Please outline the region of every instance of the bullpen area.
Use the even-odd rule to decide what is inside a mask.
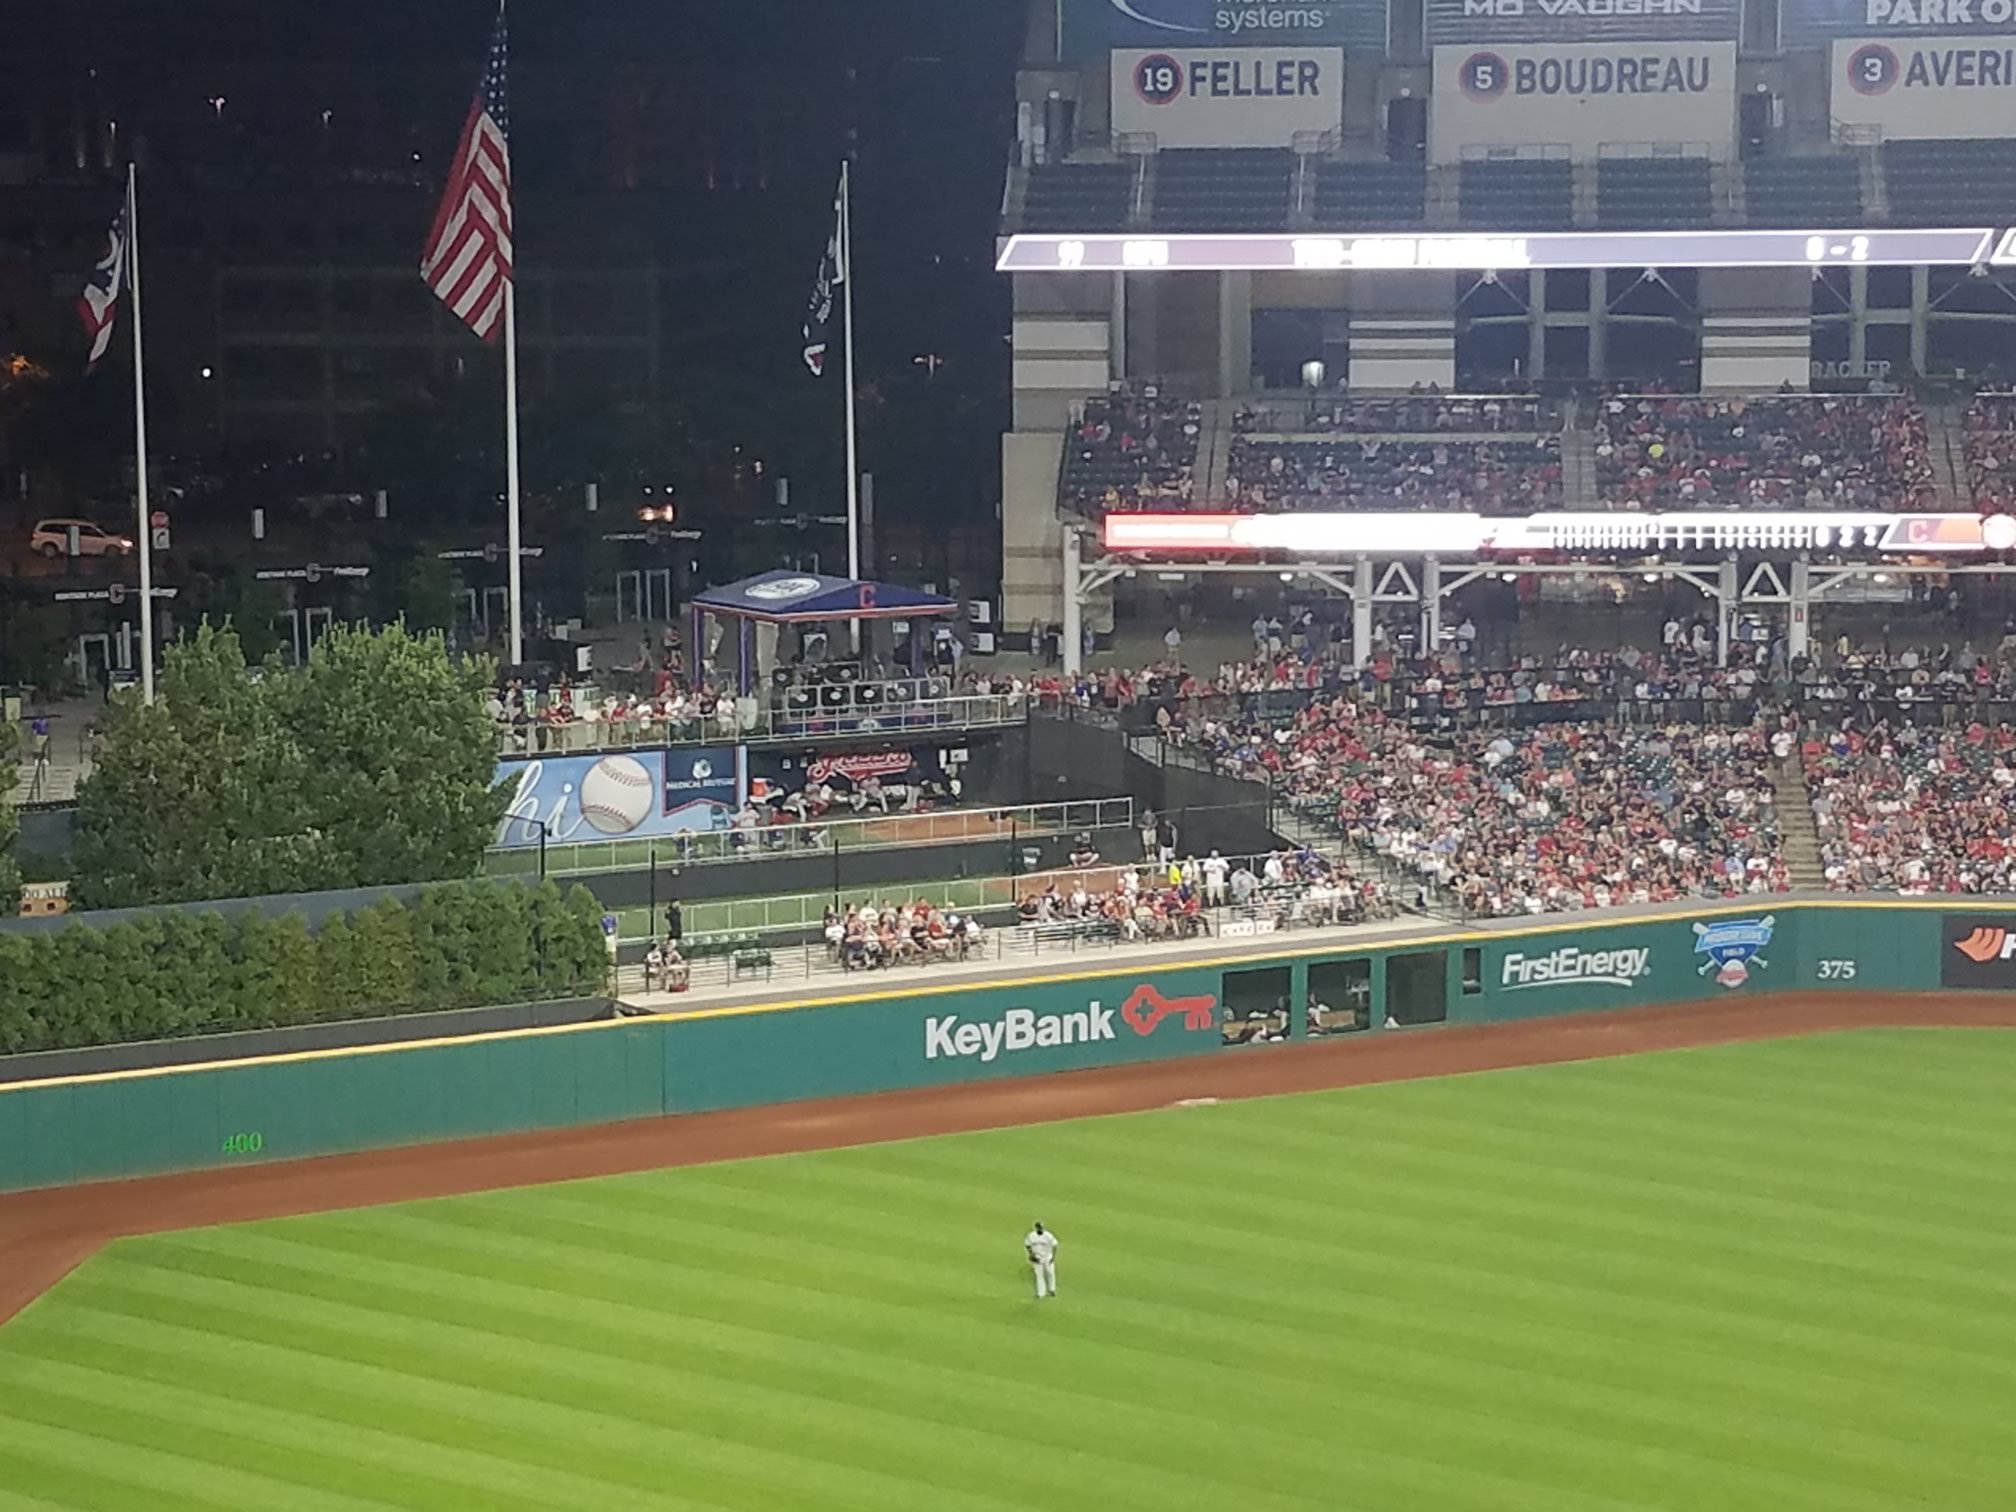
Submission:
[[[161,1508],[1223,1509],[2001,1508],[2016,1474],[2007,1422],[2016,1405],[2015,1036],[1986,1026],[2016,1021],[2005,998],[1948,994],[1765,997],[1361,1036],[1320,1044],[17,1194],[1,1199],[0,1508]],[[1060,1235],[1058,1298],[1036,1303],[1019,1238],[1039,1218]]]

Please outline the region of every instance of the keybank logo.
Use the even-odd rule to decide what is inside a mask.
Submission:
[[[1605,984],[1628,988],[1649,973],[1649,946],[1589,952],[1576,945],[1565,945],[1543,955],[1528,955],[1516,951],[1508,953],[1502,962],[1501,987],[1509,990],[1589,984]]]
[[[1048,1014],[1018,1007],[990,1020],[965,1020],[958,1014],[927,1017],[924,1022],[924,1059],[973,1059],[989,1065],[1003,1055],[1036,1048],[1116,1041],[1116,1019],[1140,1038],[1155,1034],[1166,1021],[1177,1020],[1183,1033],[1215,1030],[1216,997],[1209,995],[1170,998],[1161,993],[1152,983],[1139,985],[1116,1011],[1093,999],[1084,1010]]]

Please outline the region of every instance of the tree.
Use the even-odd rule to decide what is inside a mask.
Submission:
[[[487,663],[452,661],[440,636],[415,637],[398,625],[382,632],[337,627],[319,641],[305,667],[289,670],[272,657],[252,676],[235,630],[208,625],[166,654],[155,705],[118,697],[109,711],[103,759],[79,793],[79,836],[73,864],[73,894],[83,908],[105,908],[474,876],[509,798],[495,783],[495,736],[484,704],[493,671]]]
[[[19,909],[21,876],[18,853],[19,823],[12,794],[18,772],[19,748],[18,729],[11,723],[0,719],[0,916],[12,915]]]
[[[414,557],[404,571],[401,584],[401,607],[407,624],[417,632],[446,632],[455,622],[458,577],[451,567],[434,555],[423,553]]]
[[[452,660],[439,633],[416,638],[402,623],[383,629],[335,627],[318,641],[291,694],[287,718],[313,782],[317,829],[327,849],[330,886],[377,885],[474,876],[503,816],[509,795],[496,784],[496,734],[485,706],[495,669],[486,659]]]
[[[191,639],[166,651],[155,704],[120,696],[108,709],[103,756],[79,792],[79,822],[72,881],[75,901],[88,909],[295,891],[322,884],[321,842],[310,826],[310,786],[302,752],[283,722],[285,673],[270,661],[257,682],[250,677],[236,633],[204,624]]]

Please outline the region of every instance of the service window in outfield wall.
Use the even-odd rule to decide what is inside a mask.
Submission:
[[[1314,1038],[1366,1030],[1372,1026],[1373,985],[1372,961],[1368,958],[1311,964],[1308,974],[1308,1000],[1305,1006],[1307,1035]]]
[[[1448,954],[1446,950],[1394,955],[1387,962],[1386,1012],[1389,1018],[1402,1026],[1446,1021],[1448,1014]]]
[[[1281,1042],[1289,1039],[1293,968],[1285,965],[1225,972],[1223,982],[1223,1041],[1227,1046]]]

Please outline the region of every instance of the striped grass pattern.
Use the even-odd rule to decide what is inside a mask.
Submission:
[[[114,1246],[0,1332],[0,1510],[739,1509],[958,1512],[1376,1509],[1380,1512],[2008,1509],[2016,1482],[2016,1034],[1958,1030],[1870,1032],[1475,1076],[872,1147],[135,1240]],[[1035,1217],[1060,1233],[1060,1298],[1034,1303],[1018,1239]]]

